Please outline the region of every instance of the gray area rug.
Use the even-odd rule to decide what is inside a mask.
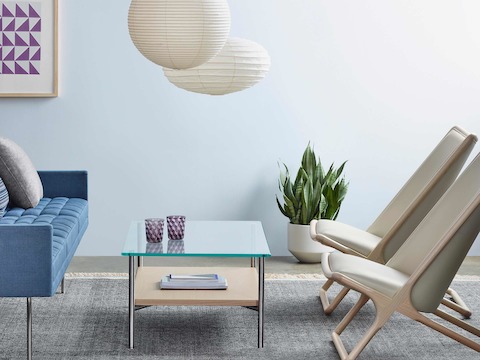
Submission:
[[[49,298],[33,298],[34,360],[79,359],[97,359],[101,360],[120,359],[332,359],[339,359],[329,335],[355,301],[356,294],[349,295],[332,315],[327,317],[323,314],[317,291],[324,281],[314,280],[266,280],[265,325],[265,348],[257,349],[257,312],[245,308],[229,307],[154,307],[141,310],[136,312],[136,335],[135,350],[128,349],[128,284],[126,279],[68,279],[66,285],[67,293]],[[436,332],[397,313],[374,338],[362,353],[359,359],[479,359],[478,353]],[[26,359],[26,299],[0,298],[0,359]],[[471,323],[480,327],[480,281],[455,281],[453,288],[458,291],[474,312]],[[369,302],[342,337],[349,350],[373,320],[374,308]]]

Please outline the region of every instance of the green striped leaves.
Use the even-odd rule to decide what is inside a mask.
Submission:
[[[283,206],[277,196],[277,204],[282,214],[289,218],[292,224],[309,224],[311,220],[323,218],[335,220],[337,217],[348,188],[348,184],[342,175],[346,161],[336,170],[332,164],[326,173],[323,168],[319,157],[318,162],[313,149],[312,149],[309,143],[302,157],[302,162],[294,181],[292,182],[287,166],[283,163],[283,169],[280,169],[279,188],[283,195]]]

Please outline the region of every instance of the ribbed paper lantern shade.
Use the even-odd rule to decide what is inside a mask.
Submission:
[[[204,64],[194,68],[182,70],[176,70],[164,68],[164,72],[169,81],[178,87],[193,92],[214,95],[222,95],[243,90],[252,86],[264,78],[270,67],[270,58],[267,52],[261,45],[249,40],[235,38],[227,39],[226,44],[217,56]]]
[[[161,66],[177,69],[184,69],[194,67],[204,63],[215,56],[223,47],[230,31],[230,11],[226,0],[133,0],[130,5],[128,17],[128,27],[132,41],[139,51],[148,59]]]

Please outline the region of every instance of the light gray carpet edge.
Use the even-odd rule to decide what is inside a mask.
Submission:
[[[49,298],[33,298],[33,338],[34,360],[81,359],[98,359],[102,360],[119,359],[201,359],[339,359],[329,335],[355,301],[357,294],[349,294],[332,316],[323,315],[317,291],[323,282],[316,280],[291,281],[285,280],[266,281],[265,318],[265,348],[257,349],[257,315],[255,311],[239,307],[152,307],[136,312],[136,327],[135,350],[128,349],[128,282],[123,279],[68,279],[67,284],[67,293]],[[476,352],[438,333],[399,314],[395,315],[377,334],[361,355],[359,359],[433,359],[466,360],[479,358]],[[0,298],[0,359],[26,359],[26,300],[17,298]],[[342,337],[349,350],[373,321],[374,310],[372,303],[368,303]],[[474,312],[471,323],[480,327],[479,315],[480,281],[461,281],[453,283],[455,288]]]

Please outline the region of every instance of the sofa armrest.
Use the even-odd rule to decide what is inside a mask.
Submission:
[[[43,296],[51,296],[56,289],[52,289],[52,254],[53,248],[52,239],[53,229],[50,224],[35,225],[31,224],[15,224],[13,225],[0,225],[0,296],[26,297]]]
[[[59,197],[80,198],[88,200],[88,175],[87,171],[38,171],[38,173],[42,182],[44,191],[44,197],[50,197],[48,198]]]

